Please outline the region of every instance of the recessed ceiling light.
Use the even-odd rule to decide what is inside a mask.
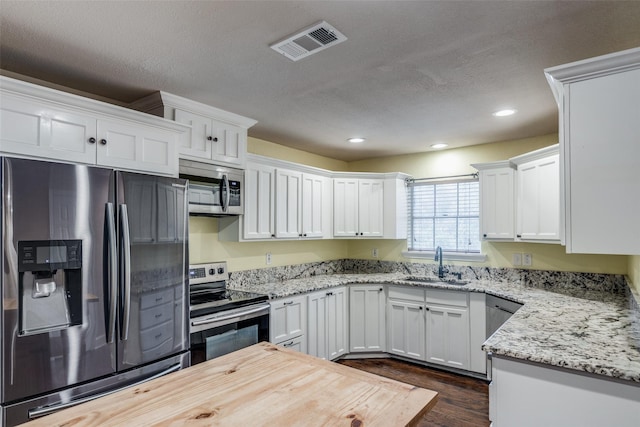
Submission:
[[[498,117],[503,117],[512,115],[516,113],[518,111],[514,109],[503,109],[505,110],[500,110],[493,113],[492,114],[493,116]]]
[[[360,137],[356,137],[352,138],[349,138],[347,141],[351,143],[361,143],[365,141],[365,139]]]
[[[445,143],[436,143],[431,145],[431,148],[436,149],[440,149],[445,148],[449,145]]]

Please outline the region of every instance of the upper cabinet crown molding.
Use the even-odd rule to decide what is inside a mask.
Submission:
[[[527,153],[514,157],[510,158],[509,161],[511,163],[517,167],[517,166],[533,161],[547,158],[552,155],[559,154],[559,143],[551,146],[546,147]]]
[[[158,91],[129,104],[130,108],[155,114],[162,111],[166,106],[183,110],[202,115],[214,117],[218,120],[226,122],[247,129],[257,123],[257,121],[225,110],[162,91]],[[157,114],[165,116],[164,114]]]
[[[133,121],[157,127],[173,129],[182,133],[186,131],[188,127],[179,123],[132,109],[79,95],[58,90],[2,75],[0,75],[0,90],[4,93],[10,93],[23,98],[29,98],[34,101],[47,101],[53,103],[58,104],[62,107],[67,107],[71,106],[75,109],[81,109],[93,114],[97,113],[121,119]]]
[[[549,68],[544,70],[548,82],[558,105],[561,105],[565,84],[598,77],[629,70],[640,68],[640,47],[626,50],[605,55],[595,58],[591,58]]]
[[[496,169],[503,168],[510,168],[515,169],[514,165],[508,160],[503,160],[505,161],[501,161],[482,163],[475,163],[470,165],[479,171]]]
[[[305,173],[309,173],[327,177],[332,177],[333,172],[329,170],[324,169],[293,162],[269,157],[255,154],[247,153],[247,161],[269,166],[280,169],[287,169]]]

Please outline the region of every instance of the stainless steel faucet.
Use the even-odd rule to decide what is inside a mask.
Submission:
[[[439,261],[438,273],[438,277],[442,279],[444,276],[444,270],[442,262],[443,262],[442,257],[442,250],[441,245],[436,248],[434,261]]]

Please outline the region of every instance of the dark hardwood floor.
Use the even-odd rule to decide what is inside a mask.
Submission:
[[[432,410],[421,419],[418,425],[422,427],[430,426],[453,427],[489,427],[488,410],[488,386],[486,381],[475,379],[406,362],[392,359],[362,359],[358,360],[342,360],[337,363],[417,386],[433,390],[439,393],[438,401]]]

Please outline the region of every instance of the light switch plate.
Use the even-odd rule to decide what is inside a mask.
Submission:
[[[378,250],[377,248],[373,248],[372,251],[372,257],[377,258],[378,258]]]
[[[524,266],[531,266],[532,264],[532,255],[528,253],[524,253],[522,257],[522,261]]]
[[[515,266],[521,266],[522,264],[522,254],[520,253],[513,253],[512,256],[512,264]]]

